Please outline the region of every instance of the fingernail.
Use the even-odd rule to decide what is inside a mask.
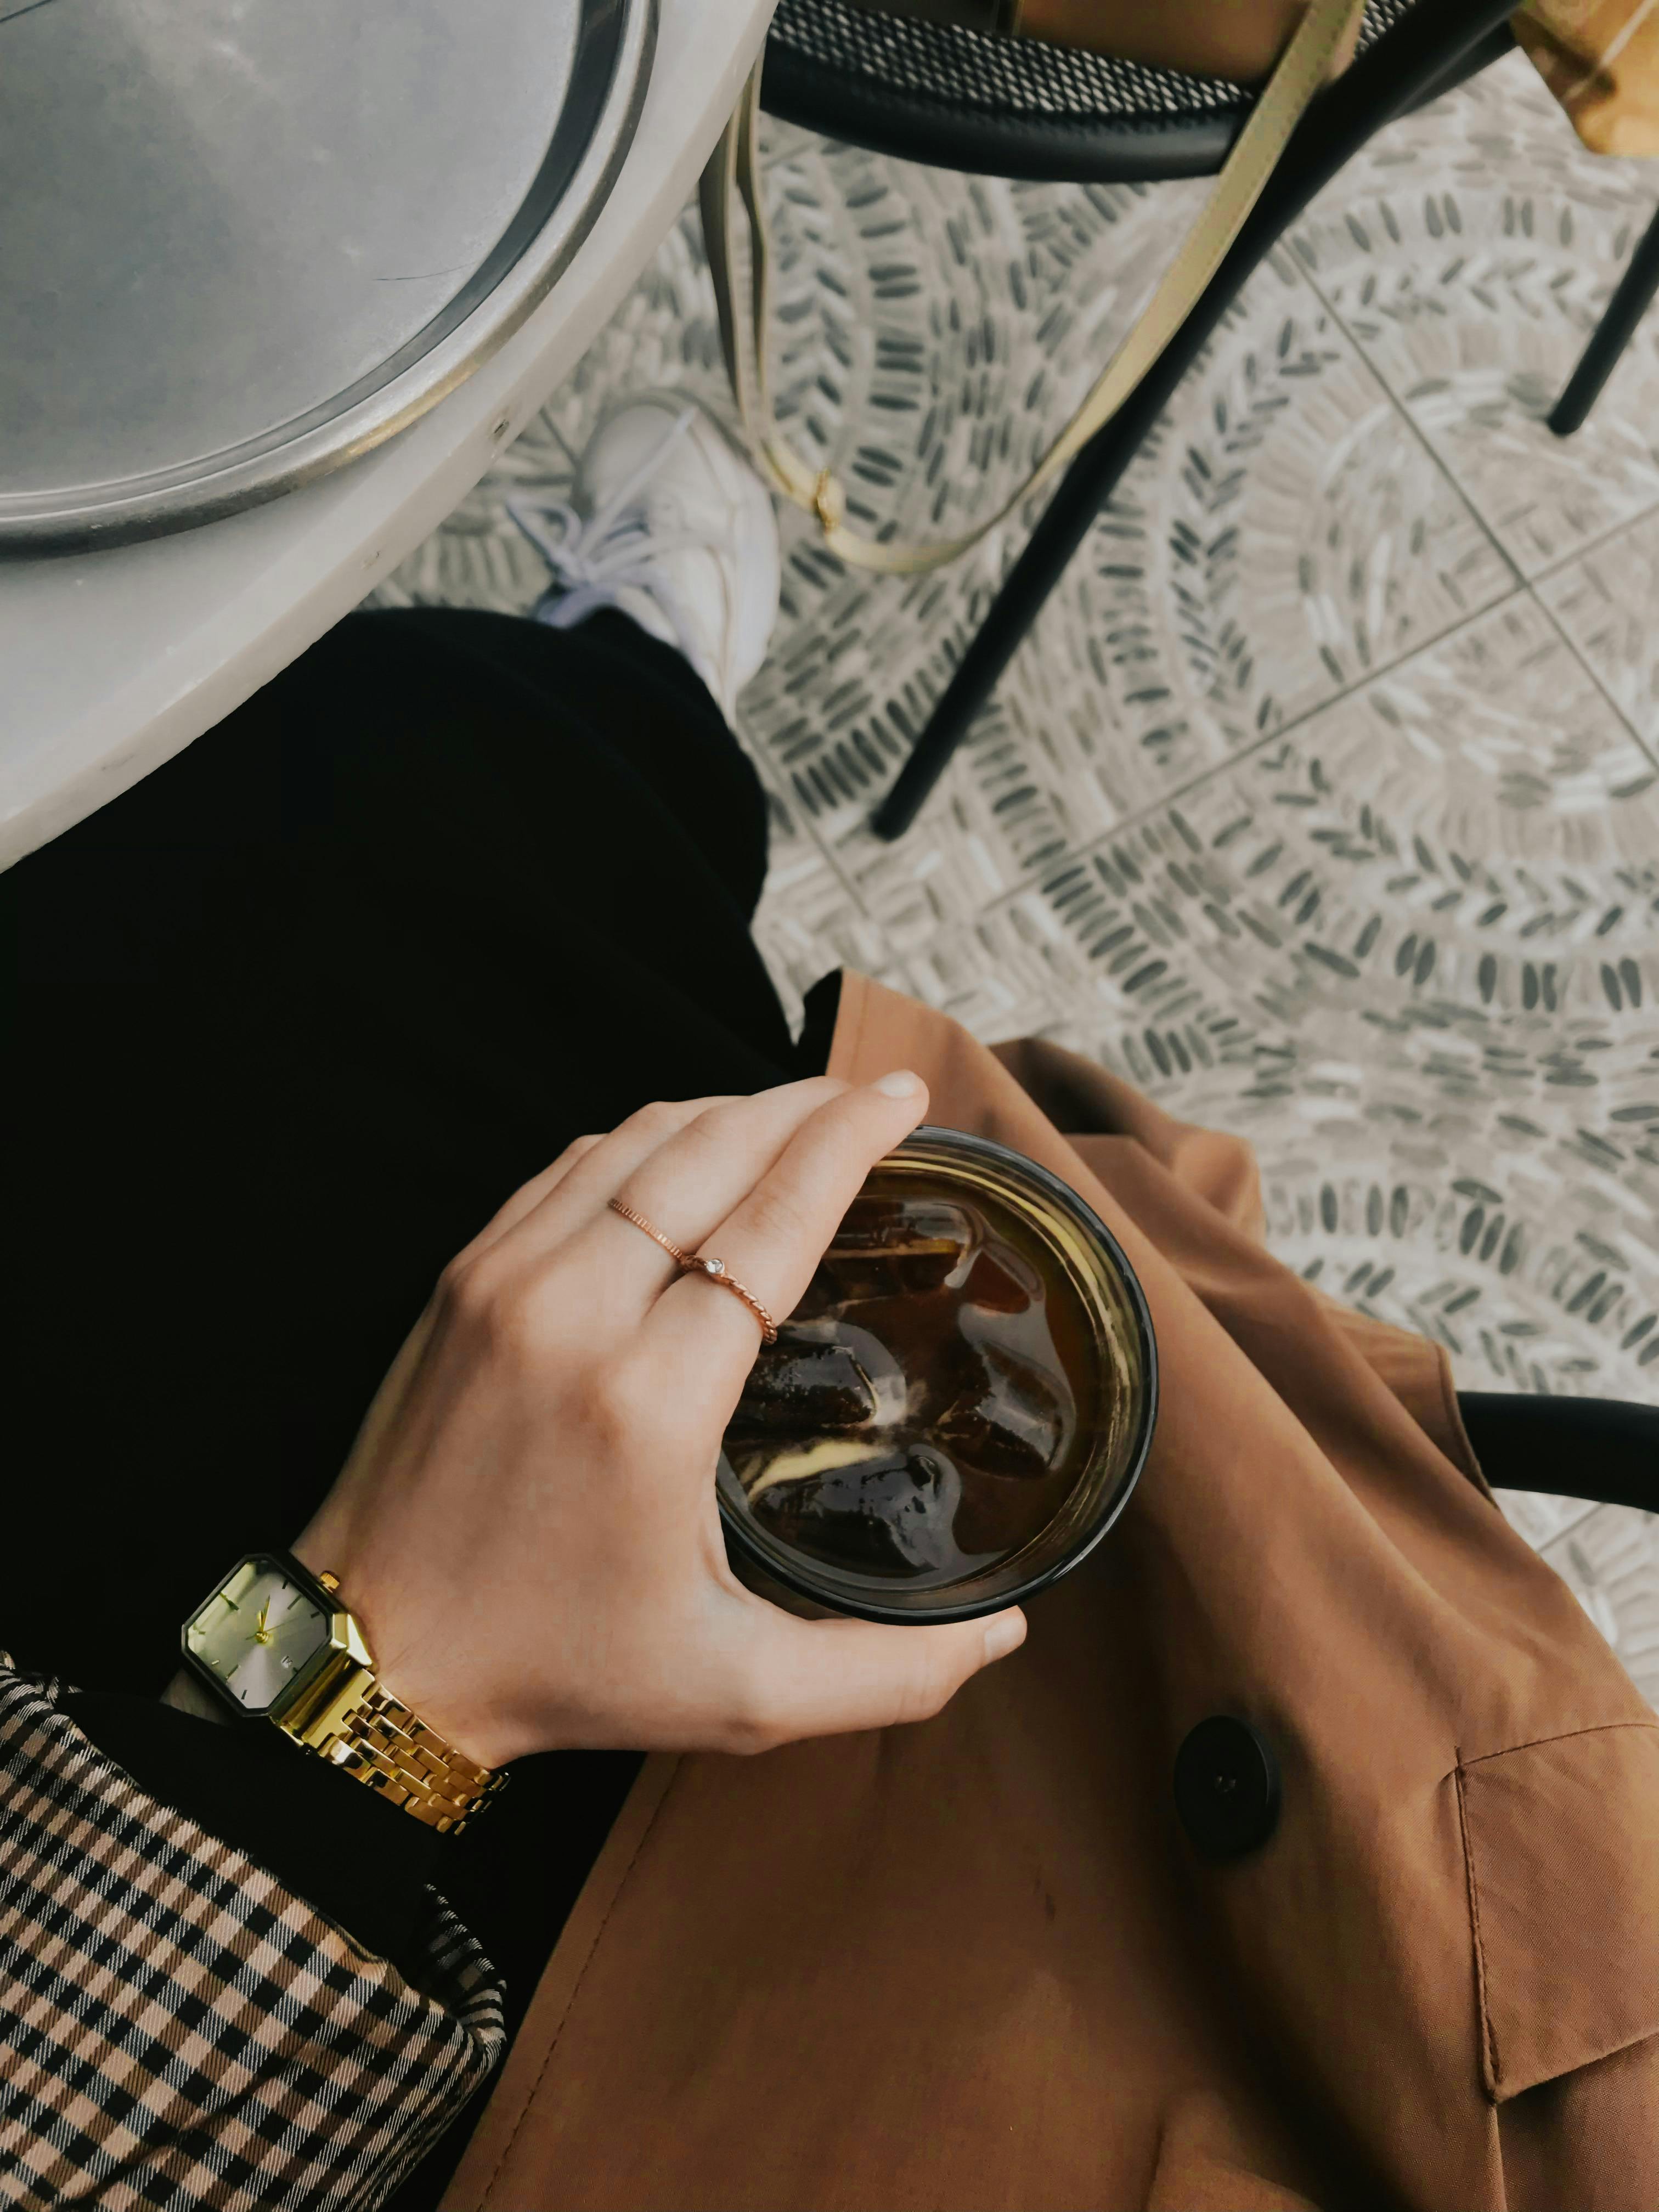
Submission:
[[[1026,1633],[1026,1621],[1023,1613],[1016,1608],[994,1617],[988,1625],[984,1632],[984,1650],[986,1663],[992,1663],[1008,1655],[1024,1642]]]
[[[911,1071],[902,1069],[888,1073],[874,1081],[871,1086],[874,1091],[893,1098],[907,1098],[917,1095],[924,1087],[920,1077]]]

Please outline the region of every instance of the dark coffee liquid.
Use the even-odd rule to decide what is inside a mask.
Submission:
[[[757,1522],[779,1542],[842,1571],[883,1578],[950,1582],[1025,1546],[1053,1520],[1087,1453],[1096,1370],[1082,1302],[1052,1251],[1017,1212],[985,1196],[943,1194],[937,1176],[886,1166],[853,1206],[796,1312],[760,1355],[726,1436],[726,1454]]]

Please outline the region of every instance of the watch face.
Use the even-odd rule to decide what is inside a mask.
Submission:
[[[262,1716],[292,1684],[330,1639],[329,1613],[295,1583],[279,1561],[258,1556],[240,1564],[185,1627],[185,1648],[246,1713]]]

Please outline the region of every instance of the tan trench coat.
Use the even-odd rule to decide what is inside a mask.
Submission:
[[[1468,1449],[1442,1353],[1424,1341],[1338,1310],[1266,1254],[1254,1164],[1243,1145],[1177,1123],[1097,1067],[1041,1042],[987,1050],[941,1017],[848,975],[830,1068],[854,1081],[909,1064],[932,1085],[931,1118],[1008,1142],[1071,1182],[1119,1235],[1147,1291],[1160,1346],[1164,1395],[1152,1458],[1125,1518],[1091,1562],[1031,1605],[1029,1642],[923,1726],[795,1747],[750,1761],[714,1756],[650,1759],[569,1923],[445,2206],[459,2212],[1246,2212],[1383,2204],[1455,2211],[1651,2212],[1659,2203],[1659,1725],[1570,1593],[1503,1520]],[[1190,1851],[1171,1802],[1175,1750],[1199,1719],[1224,1712],[1252,1719],[1278,1747],[1284,1797],[1276,1832],[1249,1857],[1210,1867]]]

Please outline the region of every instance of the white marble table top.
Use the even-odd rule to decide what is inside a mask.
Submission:
[[[502,350],[419,422],[347,469],[261,508],[193,531],[122,548],[0,563],[0,867],[81,819],[215,724],[332,625],[435,527],[537,411],[605,323],[673,222],[734,100],[770,15],[770,0],[662,0],[657,59],[635,144],[593,231],[547,300]]]

